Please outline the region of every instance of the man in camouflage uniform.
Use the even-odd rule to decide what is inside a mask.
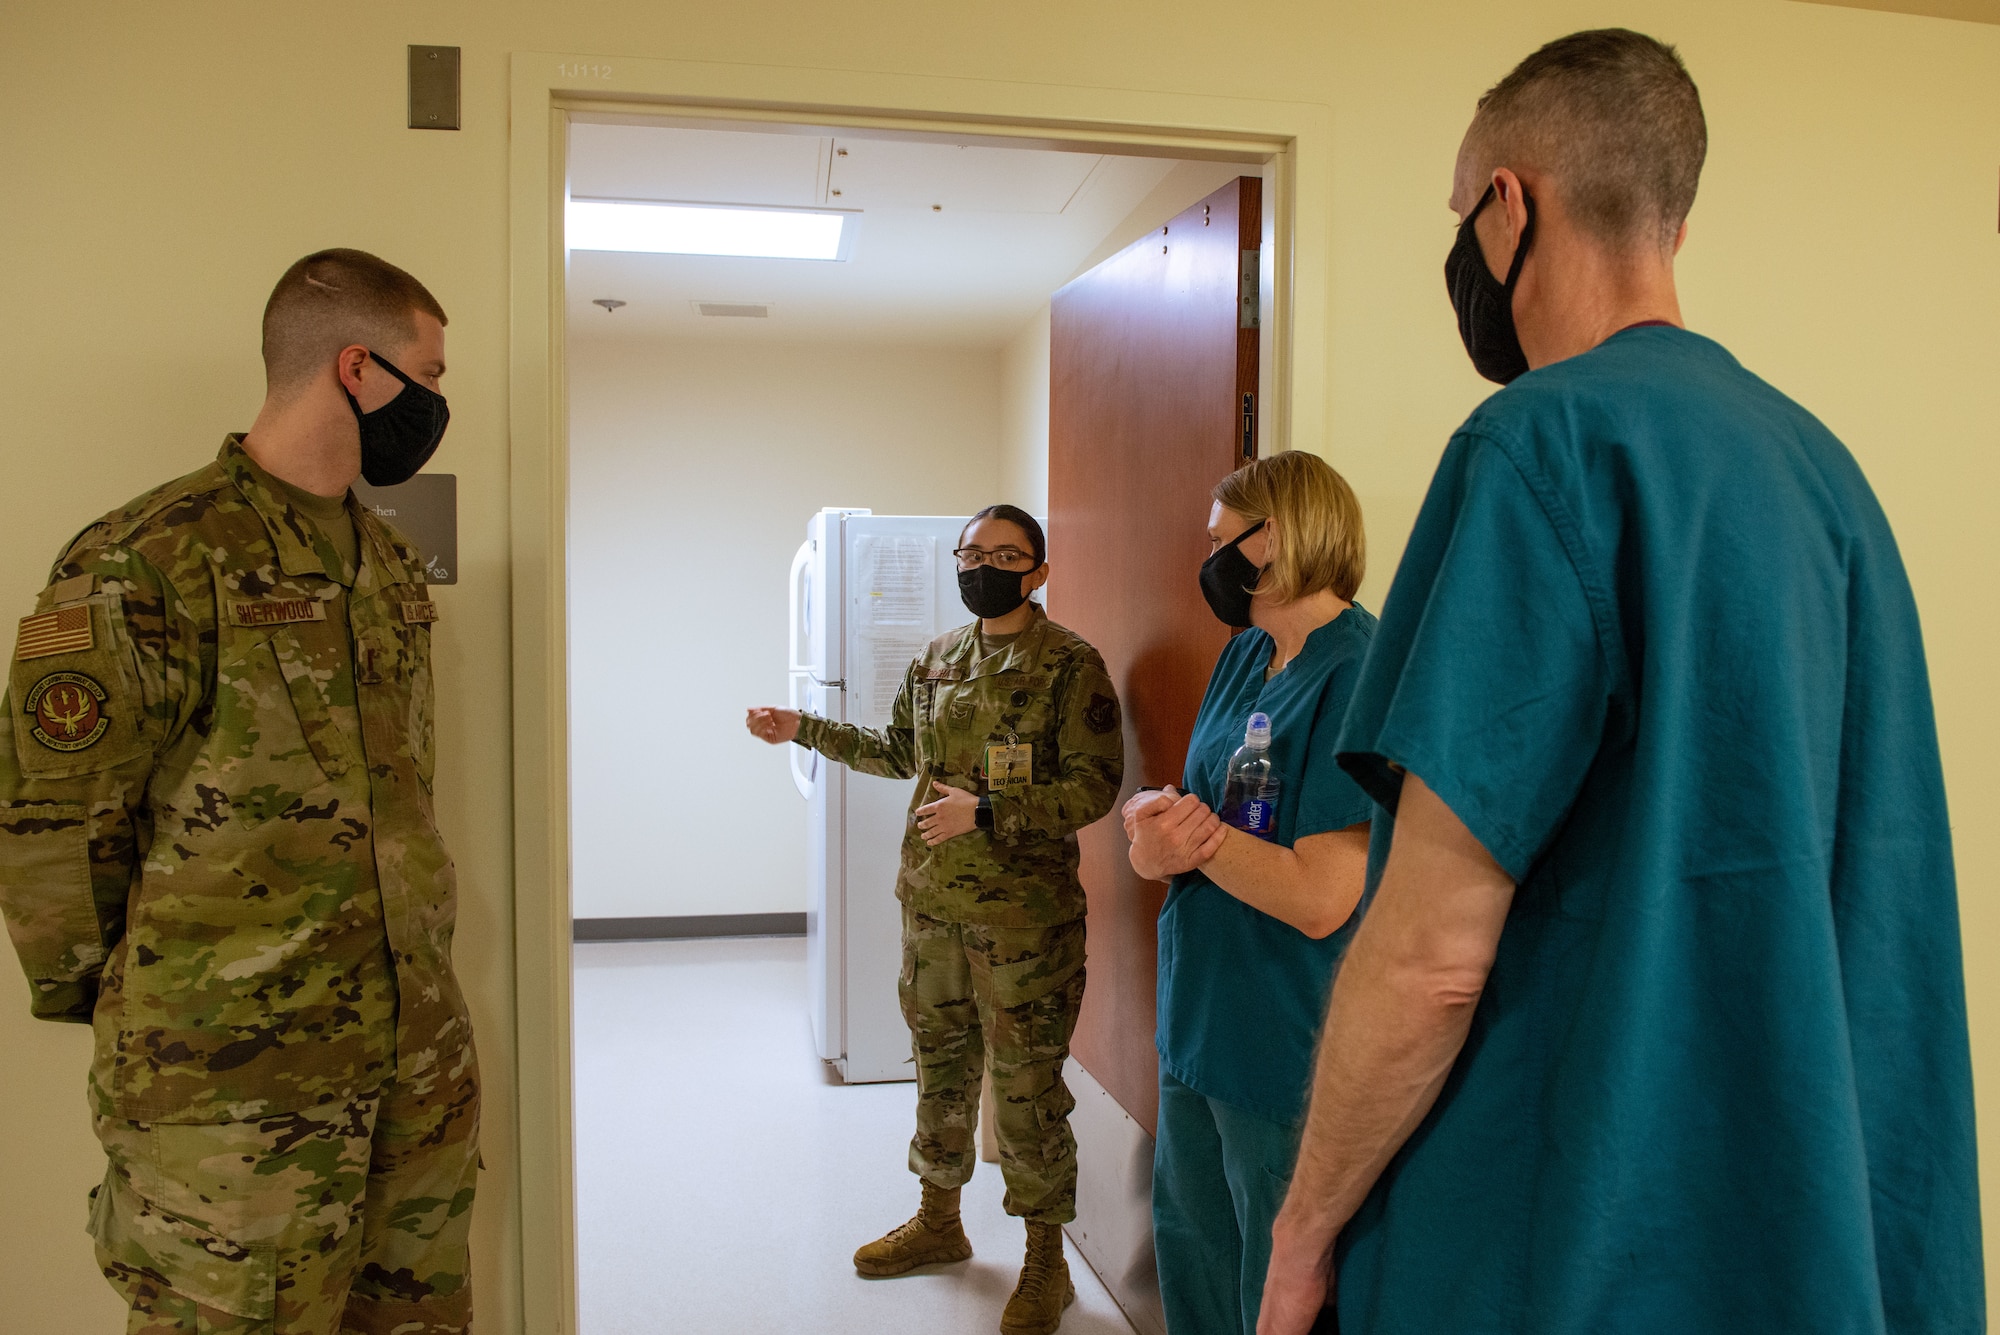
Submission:
[[[905,919],[899,997],[913,1036],[918,1088],[917,1126],[908,1163],[924,1184],[924,1207],[915,1219],[855,1255],[858,1271],[878,1277],[972,1254],[958,1219],[958,1191],[974,1172],[982,1066],[991,1064],[1006,1211],[1029,1222],[1029,1259],[1001,1327],[1007,1331],[1052,1331],[1071,1292],[1061,1249],[1061,1226],[1075,1218],[1076,1145],[1067,1120],[1075,1102],[1062,1077],[1085,983],[1085,898],[1078,876],[1078,830],[1105,815],[1116,801],[1123,770],[1121,719],[1114,689],[1098,651],[1027,602],[1017,614],[1022,627],[1002,646],[993,646],[988,619],[942,635],[909,667],[884,731],[778,710],[752,711],[751,730],[769,741],[793,740],[866,774],[917,779],[896,888]],[[971,830],[942,838],[926,828],[947,805],[978,804]],[[1025,747],[1026,775],[989,772],[999,747]],[[1042,573],[1040,530],[1034,527],[1034,565]]]
[[[465,1245],[477,1160],[478,1085],[468,1017],[450,965],[455,873],[434,826],[430,601],[417,552],[347,492],[367,456],[372,477],[410,462],[428,411],[442,434],[442,309],[410,275],[360,251],[330,251],[303,259],[281,279],[264,316],[268,400],[248,437],[227,437],[217,461],[98,520],[68,545],[18,638],[7,696],[11,725],[0,743],[0,907],[30,983],[35,1016],[94,1025],[90,1093],[109,1171],[93,1194],[89,1225],[104,1273],[131,1304],[130,1332],[240,1335],[462,1332],[471,1322]]]

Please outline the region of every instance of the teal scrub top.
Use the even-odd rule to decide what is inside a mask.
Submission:
[[[1339,743],[1342,763],[1392,812],[1403,766],[1435,790],[1519,885],[1485,992],[1443,1093],[1344,1234],[1339,1259],[1339,1327],[1344,1331],[1656,1335],[1984,1331],[1985,1323],[1971,1077],[1950,834],[1917,609],[1887,521],[1853,457],[1819,422],[1706,339],[1672,327],[1639,327],[1520,379],[1478,408],[1450,442],[1408,543]],[[1372,827],[1372,888],[1394,824],[1387,814]]]
[[[1313,1055],[1335,967],[1359,917],[1319,941],[1233,897],[1196,870],[1174,878],[1158,921],[1157,1046],[1165,1070],[1202,1095],[1288,1125],[1302,1117],[1309,1090]],[[1265,680],[1274,641],[1255,627],[1234,637],[1219,657],[1195,724],[1182,787],[1219,811],[1229,759],[1242,746],[1249,716],[1263,711],[1272,721],[1271,760],[1281,783],[1273,842],[1288,848],[1307,837],[1370,821],[1374,804],[1337,762],[1334,745],[1376,623],[1373,614],[1356,605],[1314,632],[1282,673]]]

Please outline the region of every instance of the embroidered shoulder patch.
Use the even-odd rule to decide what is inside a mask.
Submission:
[[[407,624],[428,624],[437,622],[439,618],[438,608],[434,601],[406,601],[401,604],[403,620]]]
[[[325,603],[316,598],[273,599],[249,601],[232,601],[228,604],[231,623],[240,627],[250,627],[326,621]]]
[[[58,654],[89,651],[95,644],[90,610],[87,604],[58,608],[21,619],[16,648],[16,661],[26,661]]]
[[[24,702],[24,712],[31,718],[30,733],[43,747],[62,752],[79,752],[95,744],[109,727],[109,720],[102,711],[108,693],[96,680],[84,673],[64,671],[46,675],[30,689]]]
[[[1113,732],[1119,725],[1118,709],[1114,699],[1101,693],[1094,693],[1084,712],[1084,722],[1093,734],[1103,735]]]

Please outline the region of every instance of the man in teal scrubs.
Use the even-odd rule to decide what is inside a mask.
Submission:
[[[1292,1335],[1312,1325],[1332,1284],[1341,1331],[1560,1334],[1979,1332],[1985,1328],[1970,1069],[1950,836],[1917,612],[1888,524],[1851,455],[1811,416],[1682,324],[1671,273],[1707,140],[1695,88],[1670,47],[1610,30],[1566,37],[1530,57],[1483,100],[1461,151],[1452,203],[1462,229],[1447,270],[1463,337],[1479,369],[1506,383],[1452,438],[1405,552],[1342,732],[1342,762],[1389,813],[1374,821],[1370,905],[1334,987],[1300,1162],[1274,1234],[1260,1333]]]

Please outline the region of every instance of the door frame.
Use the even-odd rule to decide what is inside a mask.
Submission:
[[[509,205],[509,569],[511,581],[514,992],[516,1057],[515,1220],[524,1329],[542,1335],[571,1335],[578,1327],[572,1102],[570,812],[568,772],[566,268],[562,237],[567,125],[576,116],[732,126],[781,123],[920,135],[980,136],[1014,144],[1271,164],[1264,281],[1270,294],[1263,446],[1326,452],[1329,422],[1332,117],[1327,106],[1151,91],[842,70],[518,52],[511,63]]]

